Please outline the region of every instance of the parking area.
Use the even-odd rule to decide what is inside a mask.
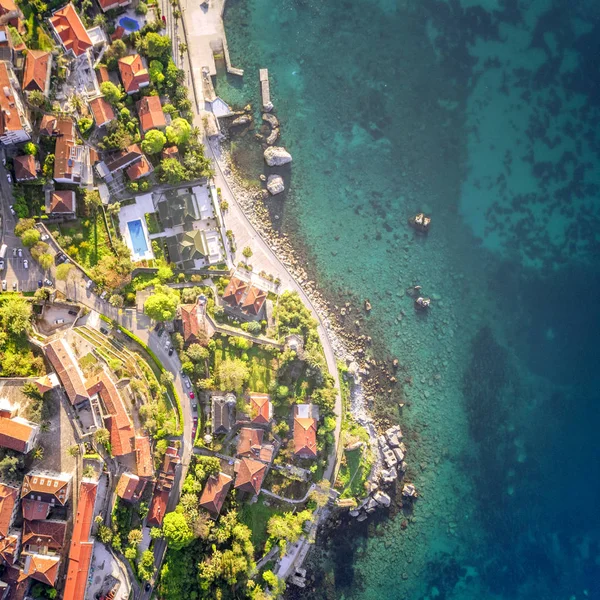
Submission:
[[[38,288],[37,281],[46,278],[37,262],[33,261],[28,250],[21,245],[20,239],[13,235],[6,233],[4,236],[4,242],[7,246],[4,270],[0,272],[0,277],[2,280],[3,291],[18,291],[22,292],[33,291]]]
[[[128,583],[128,577],[124,567],[109,551],[103,544],[96,540],[94,547],[90,572],[86,594],[86,598],[95,598],[104,597],[112,591],[114,600],[125,600],[129,598],[130,590]]]
[[[53,303],[45,305],[41,316],[37,324],[40,333],[47,336],[51,335],[60,329],[69,327],[77,320],[78,311],[77,307],[66,304]]]

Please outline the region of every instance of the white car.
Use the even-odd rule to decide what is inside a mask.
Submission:
[[[42,234],[41,236],[41,240],[44,241],[48,240],[50,236],[47,234]]]
[[[5,291],[6,291],[7,287],[7,284],[6,280],[3,280],[2,283],[2,290]]]
[[[15,248],[13,248],[13,257],[16,257],[17,255],[17,249]]]
[[[8,182],[12,184],[12,180],[11,175],[10,173],[7,173],[7,178]]]
[[[20,248],[19,247],[17,251],[18,257],[22,257],[22,249]]]
[[[13,205],[10,205],[9,208],[13,216],[17,215],[16,214],[15,210],[14,209]]]
[[[185,379],[185,384],[187,389],[191,389],[191,383],[189,379]]]
[[[47,287],[52,287],[53,283],[51,280],[47,279],[44,280],[44,285],[49,286]]]
[[[23,265],[25,269],[28,269],[28,261],[26,258],[23,262]]]

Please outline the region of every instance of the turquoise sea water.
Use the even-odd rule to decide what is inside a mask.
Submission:
[[[597,61],[600,39],[600,5],[593,1],[523,0],[331,0],[233,0],[225,15],[232,62],[247,71],[243,83],[220,76],[217,90],[228,102],[258,105],[258,67],[269,67],[275,111],[282,124],[282,142],[295,158],[291,170],[285,172],[288,191],[268,205],[306,260],[308,269],[330,296],[359,302],[368,297],[374,307],[364,327],[384,352],[401,360],[407,405],[399,417],[393,401],[377,400],[376,414],[398,417],[407,433],[411,478],[422,493],[413,514],[344,527],[322,541],[311,562],[316,583],[304,592],[290,590],[289,597],[357,599],[600,599],[600,420],[598,359],[600,270],[598,266],[600,201],[600,88]],[[236,140],[235,158],[252,180],[264,169],[252,132]],[[434,301],[427,317],[416,316],[405,289],[418,283]],[[434,223],[427,238],[415,236],[406,219],[421,209],[431,214]]]

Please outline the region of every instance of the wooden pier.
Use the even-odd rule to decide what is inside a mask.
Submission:
[[[273,105],[270,98],[270,89],[269,80],[268,69],[259,69],[259,78],[261,87],[262,103],[262,107],[265,112],[269,112],[273,109]]]

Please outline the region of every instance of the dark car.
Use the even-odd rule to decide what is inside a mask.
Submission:
[[[69,310],[68,313],[70,315],[75,315],[75,317],[78,313],[77,311],[73,310]]]
[[[145,588],[144,588],[146,592],[150,591],[151,587],[151,585],[148,581],[145,585]]]
[[[163,334],[165,330],[163,329],[159,329],[157,333],[160,338]]]
[[[174,352],[174,348],[171,347],[168,352],[168,355],[171,356]]]
[[[154,331],[159,331],[161,328],[161,323],[157,323],[154,328]]]
[[[109,333],[107,329],[103,327],[100,327],[100,332],[104,334],[104,335],[108,335],[108,333]]]
[[[67,260],[67,258],[65,254],[61,252],[60,252],[56,255],[55,259],[55,263],[58,265],[61,264]]]
[[[38,280],[38,288],[42,288],[43,286],[43,282],[42,280]]]

